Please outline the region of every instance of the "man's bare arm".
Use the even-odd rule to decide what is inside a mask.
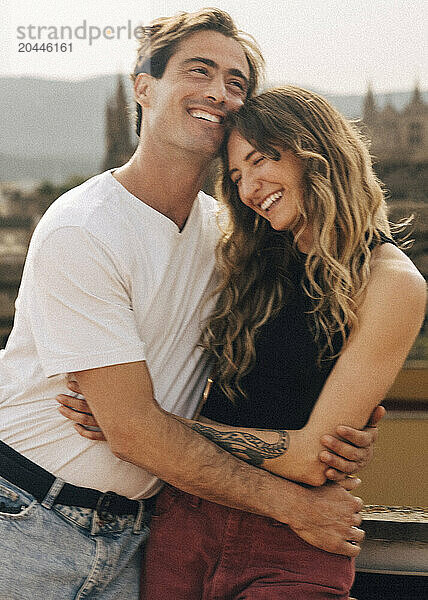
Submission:
[[[383,406],[377,406],[373,412],[365,428],[360,430],[341,425],[337,428],[336,435],[322,435],[320,442],[324,448],[319,455],[320,461],[325,464],[325,474],[328,480],[345,482],[347,476],[357,473],[368,465],[373,455],[375,442],[378,434],[377,424],[383,417],[386,411]],[[61,414],[75,423],[75,428],[82,437],[96,441],[105,441],[106,439],[102,430],[93,415],[85,399],[80,397],[61,394],[56,398],[60,404],[59,410]],[[80,395],[82,391],[76,381],[69,379],[68,386],[71,391]],[[220,424],[200,415],[197,420],[207,424],[218,425]],[[189,426],[193,421],[179,417],[175,417]]]
[[[336,484],[332,484],[321,489],[304,488],[292,482],[279,478],[239,460],[195,432],[161,409],[154,398],[150,376],[145,362],[138,362],[78,372],[75,377],[94,415],[104,432],[113,453],[120,458],[140,466],[185,491],[225,505],[268,516],[288,524],[297,534],[310,543],[328,551],[355,556],[359,553],[359,547],[350,542],[360,542],[364,534],[357,527],[362,519],[356,512],[362,507],[361,500],[353,496]]]

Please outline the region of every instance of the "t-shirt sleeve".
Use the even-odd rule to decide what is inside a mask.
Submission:
[[[33,253],[29,268],[32,281],[32,293],[28,304],[28,317],[43,370],[47,377],[62,373],[89,369],[116,364],[145,360],[145,348],[135,320],[126,272],[123,266],[106,245],[82,227],[62,227],[51,233]]]

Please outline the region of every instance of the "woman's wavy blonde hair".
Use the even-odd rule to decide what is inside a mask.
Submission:
[[[228,133],[223,144],[221,174],[218,185],[218,196],[228,212],[228,223],[217,248],[217,256],[221,277],[217,306],[209,320],[202,338],[202,345],[216,357],[216,379],[232,401],[238,392],[243,393],[239,382],[255,362],[255,337],[260,327],[283,307],[292,288],[286,273],[301,231],[310,223],[313,234],[313,245],[305,261],[306,278],[302,283],[304,291],[312,300],[312,324],[314,337],[319,349],[319,362],[335,357],[332,341],[334,335],[341,334],[343,343],[357,323],[356,309],[362,298],[369,279],[371,249],[381,238],[381,233],[391,236],[383,190],[373,171],[367,143],[359,131],[324,99],[315,93],[291,85],[269,90],[247,101],[237,114],[230,115]],[[304,164],[304,191],[296,233],[274,231],[268,222],[242,203],[228,173],[227,141],[232,130],[236,131],[263,155],[275,160],[280,159],[280,150],[291,150]]]

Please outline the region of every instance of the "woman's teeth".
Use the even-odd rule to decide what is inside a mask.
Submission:
[[[265,211],[269,210],[273,204],[277,202],[281,197],[282,199],[282,192],[277,192],[273,194],[272,194],[261,203],[260,208]]]

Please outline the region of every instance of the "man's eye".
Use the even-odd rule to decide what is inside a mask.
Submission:
[[[238,80],[232,80],[234,81],[230,81],[229,84],[240,89],[241,91],[245,91],[245,90],[244,86],[242,82]]]
[[[266,159],[264,158],[266,157],[262,156],[258,158],[253,161],[253,165],[257,165],[262,162],[262,161]]]
[[[206,68],[202,67],[196,67],[192,69],[191,68],[191,72],[199,73],[202,74],[206,75],[208,72]]]

